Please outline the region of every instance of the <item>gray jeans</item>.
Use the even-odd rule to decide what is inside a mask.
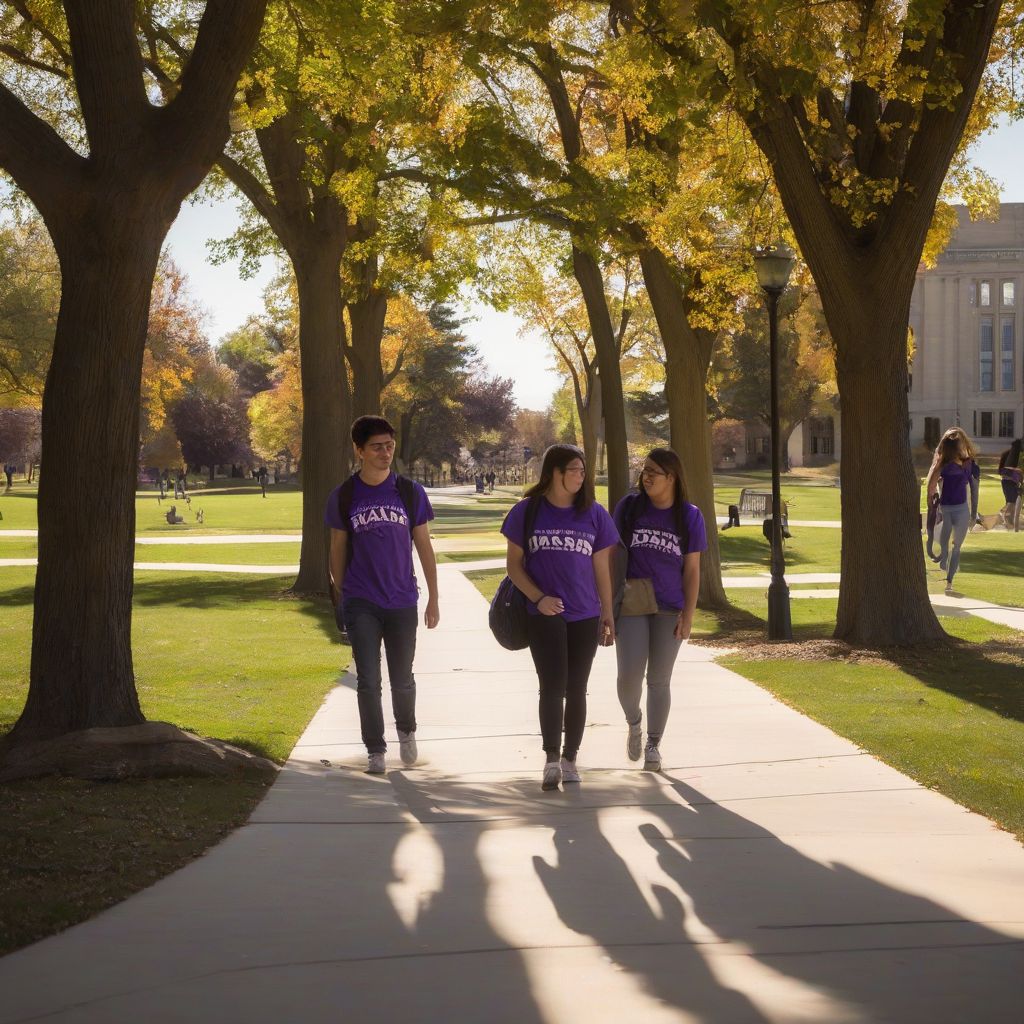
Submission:
[[[635,723],[641,718],[640,701],[645,672],[647,679],[647,731],[649,740],[656,743],[661,739],[667,722],[671,704],[670,682],[673,667],[682,642],[674,637],[674,632],[678,616],[678,612],[660,612],[656,615],[636,616],[620,616],[616,624],[616,648],[618,669],[617,686],[619,701],[628,723]]]
[[[947,581],[951,584],[959,564],[960,550],[969,528],[971,520],[970,510],[967,502],[959,505],[941,505],[940,510],[943,517],[940,530],[939,543],[940,554],[939,565],[947,572]],[[951,534],[952,536],[952,551],[949,550]]]

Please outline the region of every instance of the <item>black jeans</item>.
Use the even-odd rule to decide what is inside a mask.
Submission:
[[[564,719],[564,743],[562,754],[567,760],[575,760],[584,733],[587,709],[587,685],[598,642],[599,617],[595,617],[567,623],[561,616],[528,615],[529,646],[540,682],[539,714],[544,750],[549,760],[557,759],[562,737]]]
[[[416,731],[415,709],[416,689],[412,668],[415,651],[418,616],[417,606],[399,609],[386,609],[372,602],[358,598],[344,600],[343,612],[355,663],[357,678],[357,696],[362,739],[369,753],[382,753],[386,751],[381,691],[381,646],[382,640],[387,660],[396,726],[401,732],[412,733]]]

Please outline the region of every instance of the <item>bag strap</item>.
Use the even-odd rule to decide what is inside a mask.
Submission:
[[[529,543],[534,533],[535,525],[539,512],[541,500],[541,495],[536,495],[528,499],[524,517],[523,549],[524,553],[524,566],[530,552],[529,547]]]
[[[396,486],[400,497],[407,513],[408,526],[411,534],[414,528],[416,501],[416,486],[414,481],[396,473]]]

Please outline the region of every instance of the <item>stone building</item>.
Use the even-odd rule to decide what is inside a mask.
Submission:
[[[964,207],[958,208],[959,226],[935,268],[919,270],[909,314],[915,344],[909,399],[911,444],[933,447],[944,430],[959,424],[975,440],[981,453],[997,454],[1024,431],[1024,376],[1022,372],[1021,335],[1024,309],[1024,203],[1002,204],[998,221],[971,222]]]

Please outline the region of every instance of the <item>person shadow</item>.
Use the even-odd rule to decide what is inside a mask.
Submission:
[[[610,844],[593,818],[558,826],[555,837],[557,864],[535,857],[535,868],[566,926],[600,943],[617,965],[635,975],[651,994],[701,1019],[734,1023],[781,1019],[756,1005],[758,979],[786,984],[794,1020],[849,1020],[911,1024],[1007,1022],[1020,1019],[1021,980],[1024,976],[1024,941],[963,917],[933,900],[903,891],[841,863],[818,861],[678,779],[650,776],[652,787],[667,787],[666,799],[643,799],[648,821],[635,830],[658,867],[648,888],[659,904],[654,910],[640,885],[644,853],[626,858]],[[720,965],[729,954],[757,962],[757,973],[748,972],[741,992],[718,981],[708,964]]]

